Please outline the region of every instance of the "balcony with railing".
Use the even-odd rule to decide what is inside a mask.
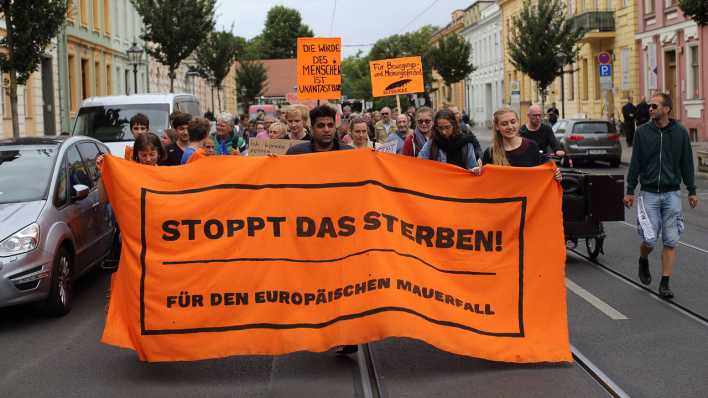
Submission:
[[[581,28],[586,33],[584,39],[601,38],[614,37],[615,27],[615,20],[614,11],[589,11],[577,15],[570,18],[570,23],[574,26]]]

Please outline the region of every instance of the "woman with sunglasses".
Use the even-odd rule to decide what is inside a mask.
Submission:
[[[418,157],[422,159],[427,159],[455,165],[470,170],[477,166],[477,161],[475,154],[473,140],[472,136],[462,134],[455,114],[449,110],[441,110],[436,113],[433,121],[432,136],[425,144],[419,153]]]
[[[428,107],[421,107],[416,111],[414,116],[415,126],[414,134],[410,135],[405,139],[401,153],[406,156],[417,157],[425,144],[430,138],[432,134],[433,118],[434,111]]]

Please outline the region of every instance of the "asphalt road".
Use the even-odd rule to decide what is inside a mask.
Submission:
[[[610,393],[579,364],[521,366],[486,361],[448,354],[415,340],[391,339],[370,344],[376,372],[371,380],[362,373],[361,355],[341,359],[332,353],[298,353],[276,357],[238,357],[196,362],[146,364],[138,362],[134,353],[103,345],[99,341],[105,318],[104,308],[109,276],[96,270],[79,281],[74,310],[64,318],[48,319],[29,306],[0,309],[0,397],[124,397],[128,396],[169,397],[260,397],[364,397],[372,381],[377,382],[385,397],[454,397],[461,396],[526,397],[610,397]],[[568,252],[567,271],[569,322],[572,344],[610,380],[631,397],[708,397],[708,322],[687,314],[629,281],[637,281],[636,268],[639,240],[635,228],[635,212],[626,210],[626,222],[606,223],[607,240],[598,265],[584,258],[584,246]],[[672,286],[676,295],[675,302],[703,317],[708,317],[708,182],[698,179],[701,207],[690,210],[685,202],[686,230],[681,240]],[[660,267],[657,253],[650,258],[654,281],[650,288],[656,292]],[[626,174],[626,168],[613,169],[598,164],[592,172]]]

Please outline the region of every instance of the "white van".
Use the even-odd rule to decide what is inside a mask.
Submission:
[[[136,94],[138,95],[120,96],[91,97],[82,102],[73,126],[72,135],[87,136],[97,139],[106,144],[115,156],[123,156],[126,146],[134,141],[129,125],[130,120],[136,113],[144,113],[150,121],[150,130],[161,136],[163,130],[169,127],[169,116],[172,112],[177,111],[188,113],[194,117],[201,116],[199,102],[195,96],[190,94]]]

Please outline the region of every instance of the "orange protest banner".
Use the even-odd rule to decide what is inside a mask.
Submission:
[[[396,95],[397,94],[418,93],[424,91],[424,82],[422,62],[420,56],[409,57],[371,61],[369,62],[372,87],[372,95],[375,97]]]
[[[356,150],[287,157],[209,157],[181,167],[151,167],[111,157],[106,158],[102,175],[122,233],[123,247],[119,269],[113,276],[109,310],[102,342],[135,350],[142,361],[196,360],[234,355],[281,354],[302,350],[323,351],[338,345],[363,343],[395,336],[415,338],[454,353],[500,361],[519,362],[548,362],[571,361],[567,325],[564,274],[565,249],[561,211],[562,190],[553,177],[553,165],[524,168],[486,166],[481,177],[447,164],[363,150]]]
[[[341,38],[297,38],[297,100],[318,100],[337,99],[341,98]]]

